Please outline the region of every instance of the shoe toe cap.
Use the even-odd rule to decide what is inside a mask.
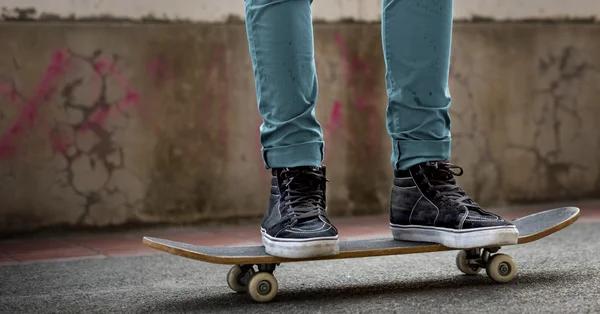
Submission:
[[[338,234],[337,230],[330,224],[322,222],[318,224],[313,223],[305,224],[297,224],[290,228],[281,231],[278,237],[287,238],[304,238],[302,239],[312,238],[336,237]]]
[[[467,218],[464,222],[463,225],[463,229],[477,228],[488,227],[500,227],[507,226],[505,227],[514,226],[514,224],[508,221],[507,221],[500,219],[495,220],[493,219],[485,220],[487,219],[471,219]]]

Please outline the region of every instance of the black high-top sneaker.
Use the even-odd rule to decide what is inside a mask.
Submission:
[[[448,247],[465,249],[492,246],[499,246],[517,243],[518,231],[514,225],[495,214],[485,211],[464,192],[456,183],[454,176],[462,176],[463,170],[447,161],[429,162],[416,165],[404,171],[395,171],[394,184],[392,190],[390,220],[390,226],[394,239],[399,240],[431,242],[441,244]]]
[[[297,168],[281,168],[272,170],[273,177],[268,210],[265,214],[261,225],[262,241],[267,253],[271,255],[287,258],[307,258],[339,254],[338,232],[328,219],[326,215],[326,178],[325,167],[299,167]]]

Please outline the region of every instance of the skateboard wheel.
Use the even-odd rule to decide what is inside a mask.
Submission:
[[[517,270],[516,264],[511,257],[505,254],[500,254],[493,255],[486,266],[486,272],[489,278],[499,283],[504,283],[508,282],[512,280],[516,274]]]
[[[478,274],[481,270],[481,268],[480,267],[474,268],[468,264],[467,259],[467,255],[466,251],[462,250],[457,253],[456,260],[456,265],[459,270],[463,273],[467,275],[474,275]]]
[[[269,302],[274,298],[278,291],[278,283],[275,277],[271,273],[267,272],[258,272],[252,276],[248,284],[248,292],[254,301],[261,302]]]
[[[234,265],[229,271],[227,275],[227,282],[230,288],[234,291],[238,293],[248,292],[248,286],[249,278],[254,274],[254,270],[251,268],[246,274],[242,275],[242,271],[239,265]]]

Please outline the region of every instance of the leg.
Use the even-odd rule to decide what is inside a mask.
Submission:
[[[263,121],[260,128],[263,157],[266,168],[276,168],[306,166],[320,167],[323,157],[323,149],[322,129],[315,116],[315,105],[318,94],[318,85],[314,57],[312,19],[310,0],[245,0],[245,7],[247,36],[254,72],[258,108]]]
[[[456,248],[467,248],[516,244],[519,232],[513,224],[492,213],[485,211],[458,186],[454,177],[462,174],[462,169],[448,162],[451,142],[449,110],[450,102],[448,83],[452,22],[452,0],[383,0],[382,17],[382,36],[386,67],[386,82],[389,101],[387,112],[387,125],[393,144],[393,153],[391,159],[395,172],[390,211],[391,230],[395,239],[400,240],[433,242]]]
[[[383,0],[382,19],[382,37],[386,68],[386,84],[389,100],[387,110],[387,128],[393,143],[391,162],[396,170],[405,170],[414,165],[423,162],[449,159],[451,146],[449,108],[451,100],[448,88],[449,63],[452,25],[452,0]]]
[[[315,116],[315,106],[318,92],[316,70],[314,58],[311,0],[245,0],[246,26],[249,47],[254,71],[258,108],[263,120],[260,130],[263,156],[265,167],[272,170],[273,178],[268,208],[261,224],[262,241],[268,254],[291,258],[314,257],[338,253],[338,232],[326,217],[325,186],[325,167],[320,167],[323,157],[324,146],[321,127]]]

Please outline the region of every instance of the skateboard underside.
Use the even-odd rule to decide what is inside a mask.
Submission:
[[[340,251],[338,255],[324,257],[304,259],[288,259],[267,255],[263,246],[216,247],[198,246],[168,240],[149,237],[144,237],[143,242],[150,247],[176,255],[212,263],[235,265],[228,274],[227,278],[229,286],[236,292],[248,292],[255,301],[264,302],[270,301],[277,292],[277,282],[273,274],[275,269],[280,263],[316,260],[351,258],[418,253],[437,252],[458,249],[448,248],[438,244],[419,242],[397,241],[390,238],[354,240],[340,240]],[[497,282],[509,282],[516,273],[516,265],[510,256],[498,253],[499,247],[475,248],[465,250],[459,250],[456,260],[456,264],[460,271],[469,275],[477,274],[484,267],[489,277]],[[567,227],[576,221],[579,216],[579,208],[573,207],[562,207],[533,214],[512,221],[516,226],[519,232],[518,245],[538,240]]]

